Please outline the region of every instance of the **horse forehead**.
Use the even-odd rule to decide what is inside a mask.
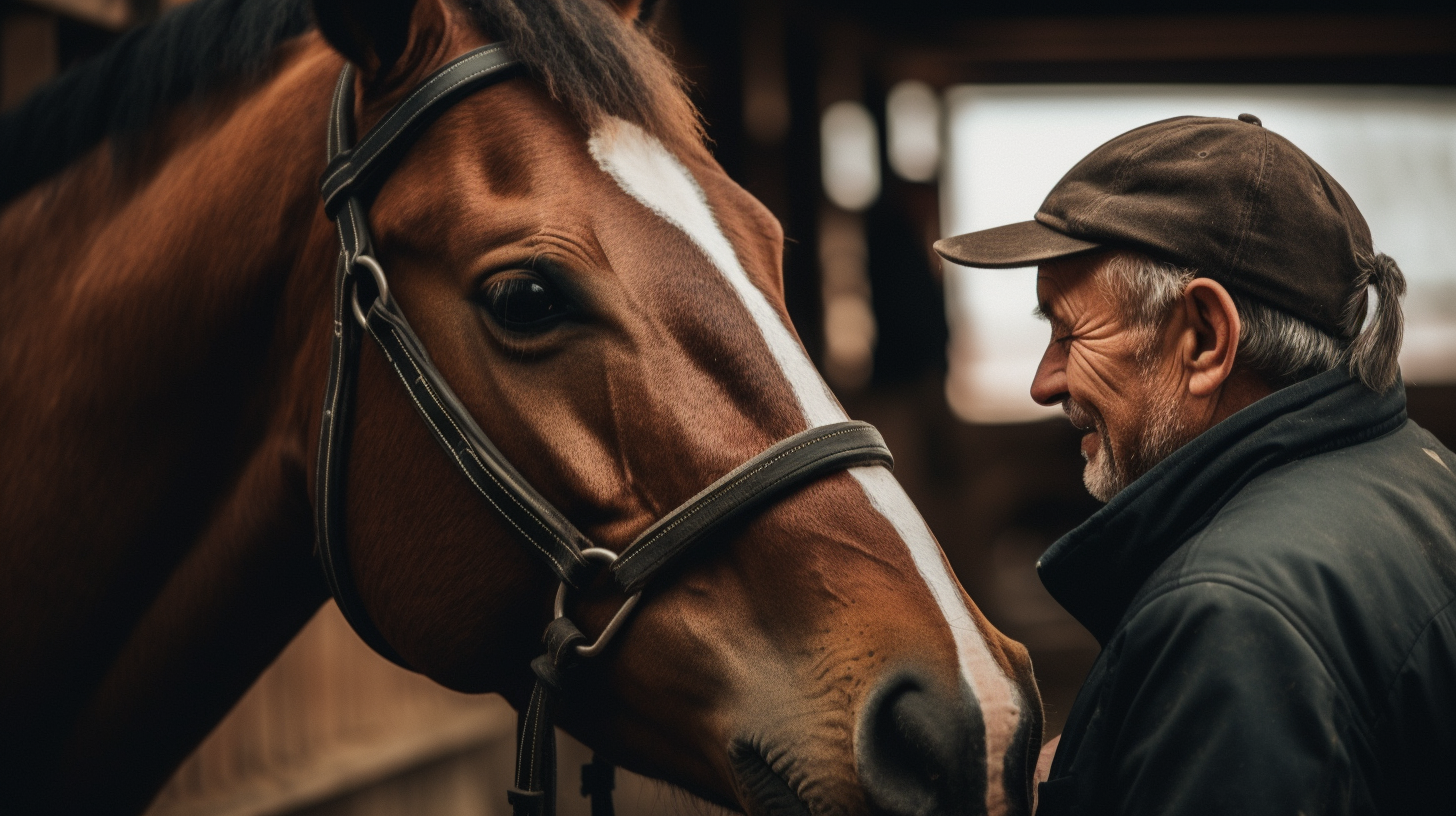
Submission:
[[[776,288],[776,281],[763,279],[781,246],[776,239],[777,225],[758,201],[729,180],[709,158],[688,163],[634,124],[618,119],[608,119],[593,130],[586,146],[592,159],[618,190],[642,206],[649,221],[669,227],[666,231],[653,230],[654,238],[672,240],[691,245],[707,259],[710,269],[740,268],[761,287]]]

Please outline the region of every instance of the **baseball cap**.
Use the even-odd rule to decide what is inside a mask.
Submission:
[[[984,268],[1025,267],[1100,249],[1131,249],[1197,272],[1346,339],[1352,335],[1345,323],[1346,304],[1365,283],[1360,259],[1374,255],[1368,226],[1349,195],[1322,167],[1287,139],[1264,128],[1258,116],[1243,113],[1236,119],[1184,116],[1147,124],[1111,139],[1081,160],[1054,186],[1032,220],[942,239],[934,245],[940,256],[960,265]]]

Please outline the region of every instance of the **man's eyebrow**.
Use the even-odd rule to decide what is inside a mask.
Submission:
[[[1052,309],[1049,303],[1045,301],[1041,301],[1032,309],[1032,316],[1044,321],[1051,322],[1055,318]]]

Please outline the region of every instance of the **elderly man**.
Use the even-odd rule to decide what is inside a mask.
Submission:
[[[952,262],[986,269],[1038,265],[1038,313],[1050,323],[1051,339],[1031,387],[1038,403],[1061,406],[1083,436],[1086,487],[1107,506],[1047,550],[1037,568],[1050,593],[1098,638],[1103,648],[1076,701],[1040,794],[1039,814],[1215,814],[1456,813],[1456,455],[1408,418],[1398,369],[1404,278],[1390,257],[1374,254],[1366,222],[1340,185],[1299,149],[1246,113],[1237,120],[1183,117],[1147,125],[1115,138],[1083,159],[1053,189],[1033,220],[943,240],[935,248]]]

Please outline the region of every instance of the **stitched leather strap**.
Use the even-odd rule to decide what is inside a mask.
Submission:
[[[316,543],[318,559],[328,587],[341,612],[354,630],[376,652],[400,666],[409,668],[378,630],[364,608],[353,577],[352,566],[344,543],[345,481],[359,347],[362,331],[347,307],[349,279],[342,254],[337,264],[329,373],[326,388],[316,471],[315,501]]]
[[[362,221],[362,212],[355,202],[337,223],[343,250],[336,263],[329,374],[327,380],[316,471],[315,512],[317,554],[326,583],[342,614],[361,638],[378,653],[397,664],[408,668],[402,658],[386,641],[364,609],[354,579],[344,535],[345,507],[344,496],[359,345],[363,330],[350,314],[351,279],[348,266],[360,252],[370,252],[367,231],[354,227]],[[352,137],[352,117],[338,115],[347,93],[352,93],[352,71],[345,70],[335,90],[328,137],[330,153]]]
[[[615,816],[612,795],[615,785],[615,769],[612,764],[594,754],[592,761],[582,766],[581,771],[582,784],[580,789],[581,795],[590,798],[590,816]]]
[[[750,512],[787,491],[830,472],[867,464],[893,465],[893,459],[877,430],[866,422],[850,421],[812,428],[777,443],[714,482],[642,533],[620,556],[610,568],[623,592],[630,594],[640,591],[660,570],[721,526]]]
[[[385,305],[376,301],[368,313],[369,330],[409,393],[418,412],[434,436],[461,471],[516,533],[535,550],[562,582],[577,588],[594,570],[581,555],[581,550],[593,545],[518,472],[486,436],[434,366],[394,300]]]
[[[426,127],[458,100],[481,88],[516,75],[519,64],[510,55],[503,44],[493,44],[472,51],[448,63],[415,88],[407,98],[398,104],[353,148],[342,145],[330,154],[330,161],[320,184],[326,213],[333,216],[349,196],[368,201],[396,166],[399,160]]]
[[[538,677],[525,711],[518,717],[517,752],[514,786],[508,793],[508,799],[513,809],[514,816],[552,816],[555,812],[556,786],[556,758],[554,724],[557,690]],[[533,670],[539,662],[550,660],[545,655],[533,661]]]

